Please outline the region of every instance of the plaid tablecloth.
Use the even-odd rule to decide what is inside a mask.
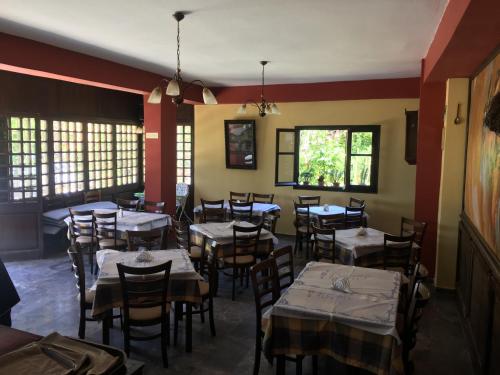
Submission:
[[[227,223],[217,223],[195,224],[191,225],[190,228],[191,243],[194,245],[201,245],[203,241],[203,237],[206,237],[207,241],[206,245],[208,249],[217,249],[217,257],[220,258],[230,253],[233,242],[233,223],[225,222]],[[260,236],[259,252],[266,253],[270,253],[278,243],[278,239],[270,232],[262,228]],[[237,224],[241,226],[249,226],[253,224],[243,221]]]
[[[310,262],[272,308],[264,340],[265,351],[267,356],[286,355],[329,355],[342,362],[378,374],[402,373],[399,339],[396,329],[397,306],[399,297],[400,275],[396,272],[370,269],[333,264]],[[333,290],[332,281],[339,277],[349,278],[352,294]]]
[[[163,263],[172,260],[172,265],[169,284],[169,300],[174,301],[182,301],[194,303],[201,303],[201,298],[198,281],[202,280],[201,276],[196,272],[191,262],[187,251],[182,249],[173,249],[169,250],[152,250],[153,259],[151,262],[143,263],[136,261],[137,252],[120,252],[112,250],[104,250],[98,251],[96,255],[100,269],[97,281],[92,287],[95,291],[95,296],[92,311],[92,316],[96,317],[108,310],[114,307],[122,307],[122,293],[116,263],[122,263],[129,266],[140,267],[147,267]]]

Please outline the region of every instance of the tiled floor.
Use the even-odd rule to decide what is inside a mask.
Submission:
[[[235,302],[230,301],[230,281],[222,277],[219,295],[215,301],[215,320],[217,336],[211,338],[208,322],[202,325],[197,316],[193,320],[193,353],[185,353],[182,338],[177,347],[170,346],[168,352],[170,367],[166,370],[161,367],[161,358],[159,340],[132,344],[131,357],[146,362],[146,374],[174,373],[181,374],[251,374],[253,366],[255,314],[251,289],[242,289]],[[21,301],[13,310],[13,327],[44,335],[56,331],[65,335],[76,336],[78,325],[78,305],[74,280],[66,254],[59,254],[48,259],[6,263],[7,268],[21,296]],[[471,362],[466,347],[454,295],[449,292],[434,292],[433,298],[427,307],[422,322],[417,345],[412,354],[415,364],[415,373],[428,375],[451,374],[472,374]],[[324,374],[331,373],[340,374],[349,373],[348,369],[331,359],[320,358],[320,373]],[[101,342],[101,326],[94,322],[87,322],[86,339]],[[111,333],[111,345],[122,347],[122,335],[117,323]],[[273,369],[262,359],[260,374],[273,374]],[[310,360],[305,359],[304,374],[311,373]],[[298,271],[305,262],[299,257],[296,261]],[[287,369],[290,374],[294,373],[294,364],[288,364]],[[290,238],[280,237],[280,243],[287,243]],[[88,283],[93,282],[93,276],[87,275]]]

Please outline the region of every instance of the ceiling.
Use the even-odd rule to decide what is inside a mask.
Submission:
[[[0,31],[28,38],[165,75],[171,76],[176,66],[176,22],[170,15],[179,10],[192,12],[181,22],[181,66],[185,79],[204,79],[208,84],[226,86],[260,84],[260,66],[258,62],[263,59],[272,61],[266,68],[266,83],[296,83],[420,76],[420,59],[425,56],[446,6],[448,0],[187,0],[183,1],[157,0],[126,1],[122,0],[0,0]]]

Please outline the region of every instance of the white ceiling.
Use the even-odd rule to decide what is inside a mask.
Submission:
[[[189,0],[181,1],[153,0],[0,0],[0,31],[17,35],[162,74],[171,75],[176,65],[176,22],[170,15],[179,10],[192,12],[181,23],[181,67],[185,78],[200,78],[213,85],[251,85],[260,83],[260,59],[272,60],[266,68],[266,83],[293,83],[418,76],[420,72],[420,59],[425,56],[446,6],[447,0]]]

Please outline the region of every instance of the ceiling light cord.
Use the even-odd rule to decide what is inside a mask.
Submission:
[[[177,74],[180,75],[180,20],[177,20]]]

